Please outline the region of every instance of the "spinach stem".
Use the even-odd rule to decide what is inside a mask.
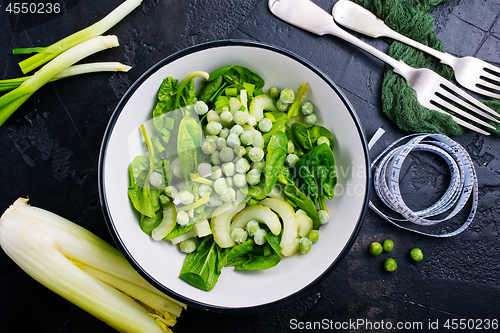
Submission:
[[[201,71],[196,71],[191,73],[187,76],[183,80],[179,85],[179,87],[176,94],[174,109],[176,109],[180,107],[180,100],[181,94],[183,90],[190,81],[196,77],[204,77],[205,79],[209,79],[209,75],[207,72]]]

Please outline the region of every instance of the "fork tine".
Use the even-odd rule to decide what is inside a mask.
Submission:
[[[494,72],[487,67],[485,67],[480,76],[496,82],[495,86],[496,84],[497,89],[500,88],[500,73],[498,74],[494,74],[489,72],[489,71]]]
[[[497,81],[500,80],[500,68],[489,63],[488,62],[484,62],[484,69],[487,71],[492,72],[492,74],[496,75],[496,79]]]
[[[440,96],[441,92],[437,92],[435,96],[439,98],[433,98],[431,102],[434,105],[438,104],[437,105],[441,107],[451,111],[455,113],[476,123],[491,129],[496,129],[495,127],[478,118],[475,117],[452,104],[447,101]],[[456,98],[456,97],[448,93],[450,95]]]
[[[481,115],[484,117],[497,123],[500,123],[500,121],[493,117],[500,117],[500,115],[496,112],[470,95],[465,92],[454,85],[443,79],[440,85],[447,94],[442,94],[455,102],[477,114]],[[464,100],[458,98],[455,94],[461,96]]]
[[[421,101],[420,103],[425,107],[439,112],[442,113],[450,115],[454,121],[455,121],[460,125],[464,127],[472,130],[484,135],[490,135],[490,133],[482,129],[459,118],[454,115],[451,114],[447,111],[443,110],[441,104],[439,107],[435,104],[439,104],[438,103],[434,101],[434,103],[429,103],[429,101]]]
[[[453,119],[460,125],[464,127],[472,130],[484,135],[490,135],[490,133],[483,130],[453,115],[451,115],[452,119]],[[445,113],[443,112],[445,111],[437,111]]]
[[[492,91],[484,89],[484,88],[488,88],[498,90],[500,91],[500,87],[496,87],[493,85],[485,81],[482,81],[482,83],[477,83],[475,87],[476,88],[476,92],[482,95],[498,99],[500,99],[500,94],[492,92]]]
[[[486,96],[492,97],[500,100],[500,68],[497,67],[485,62],[484,65],[483,70],[479,77],[481,83],[476,83],[475,88],[476,88],[476,92]]]

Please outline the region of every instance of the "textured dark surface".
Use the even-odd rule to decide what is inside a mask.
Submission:
[[[385,66],[380,62],[336,38],[315,36],[280,21],[269,12],[266,0],[145,0],[141,6],[109,32],[119,36],[121,46],[94,56],[92,60],[120,61],[132,65],[133,69],[127,74],[93,74],[48,84],[27,101],[0,129],[0,211],[5,210],[18,196],[29,196],[31,204],[57,213],[83,226],[108,241],[112,241],[105,224],[98,198],[97,173],[100,144],[109,118],[122,95],[142,73],[163,58],[183,48],[207,41],[235,38],[266,42],[286,48],[315,64],[338,84],[357,111],[368,138],[381,126],[386,131],[375,151],[404,135],[380,111],[380,87]],[[285,332],[294,330],[293,321],[346,323],[362,320],[371,322],[375,327],[371,330],[365,325],[341,331],[398,331],[395,323],[421,322],[427,332],[429,323],[438,320],[441,332],[446,319],[500,319],[499,203],[500,199],[500,139],[467,132],[454,140],[464,145],[474,160],[479,180],[479,208],[474,222],[464,233],[449,239],[435,239],[406,232],[390,225],[370,211],[354,246],[341,264],[324,282],[295,301],[266,311],[233,315],[212,313],[192,308],[183,314],[174,330],[178,332]],[[111,328],[40,285],[28,276],[0,250],[0,332],[113,332]],[[12,47],[45,46],[100,19],[119,4],[120,0],[95,1],[81,0],[65,1],[62,14],[51,18],[38,14],[17,17],[6,13],[4,5],[13,1],[4,0],[0,5],[0,79],[21,76],[17,63],[20,58],[9,53]],[[458,56],[473,55],[500,66],[500,0],[453,0],[432,11],[438,37],[444,41],[446,51]],[[416,207],[422,207],[442,193],[450,177],[440,162],[419,154],[411,161],[403,178],[404,190]],[[387,274],[382,268],[383,257],[371,257],[366,249],[373,240],[381,241],[386,238],[394,240],[395,248],[391,254],[399,264],[397,272]],[[421,247],[425,257],[423,261],[413,264],[407,254],[414,247]],[[371,44],[385,51],[388,46],[384,40],[369,40]],[[329,12],[335,0],[315,0]],[[374,329],[383,322],[393,324],[393,330]]]

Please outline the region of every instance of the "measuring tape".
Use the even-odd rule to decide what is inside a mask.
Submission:
[[[446,136],[438,134],[414,134],[398,139],[390,145],[378,156],[374,159],[371,165],[374,176],[374,189],[381,201],[393,211],[399,214],[398,218],[389,216],[383,212],[370,200],[369,205],[372,210],[390,223],[406,230],[433,237],[449,237],[459,234],[469,226],[475,215],[478,203],[478,185],[476,172],[472,161],[466,150],[459,144]],[[415,212],[408,207],[401,196],[399,180],[401,169],[404,161],[412,151],[425,151],[436,154],[445,160],[451,173],[451,179],[449,187],[438,201],[428,208]],[[436,234],[424,232],[411,227],[408,222],[421,226],[430,226],[450,220],[454,217],[463,209],[472,198],[472,204],[469,215],[463,224],[452,232]],[[370,150],[385,131],[379,128],[368,144]],[[443,218],[428,219],[442,214],[447,215]]]

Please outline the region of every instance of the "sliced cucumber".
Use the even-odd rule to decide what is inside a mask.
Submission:
[[[262,205],[258,204],[256,205],[248,206],[239,213],[235,218],[231,224],[230,228],[231,232],[236,228],[244,228],[249,221],[254,220],[266,224],[274,235],[279,235],[281,231],[281,224],[277,215],[269,208]]]
[[[227,202],[217,208],[212,215],[211,221],[210,226],[211,224],[212,233],[214,237],[214,241],[222,248],[226,248],[235,246],[236,244],[232,239],[230,235],[230,226],[232,217],[239,212],[246,206],[243,202],[236,205],[231,202]]]
[[[265,94],[261,94],[253,98],[250,104],[249,109],[250,115],[253,115],[258,123],[264,118],[264,110],[279,112],[279,111],[274,104],[274,100],[270,96]]]
[[[176,218],[177,214],[176,212],[175,205],[171,202],[163,211],[163,217],[161,223],[157,227],[153,229],[151,234],[152,238],[156,241],[160,241],[169,234],[176,224]]]
[[[293,240],[292,241],[288,246],[282,248],[281,252],[283,256],[289,257],[294,254],[299,250],[299,238],[297,238]]]
[[[193,228],[195,229],[198,237],[204,237],[212,233],[208,220],[203,220],[203,221],[196,223]]]
[[[305,215],[301,215],[297,217],[298,227],[298,234],[302,237],[306,237],[313,228],[313,221],[309,216]]]
[[[268,207],[279,214],[283,222],[283,232],[281,241],[279,246],[283,249],[292,243],[297,238],[298,228],[297,217],[291,205],[284,201],[279,199],[273,198],[267,198],[263,200],[262,199],[261,204]]]

